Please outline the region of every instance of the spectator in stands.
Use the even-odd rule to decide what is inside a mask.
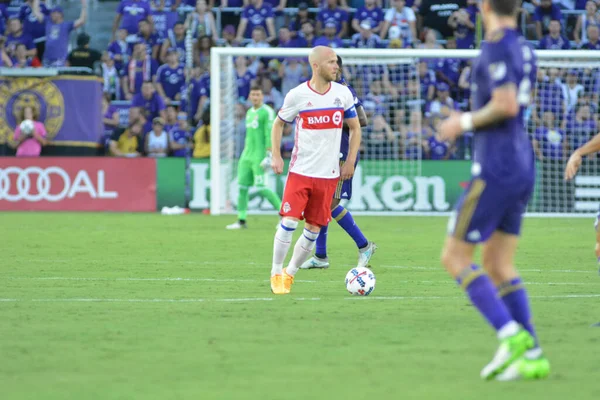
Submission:
[[[466,7],[466,0],[448,0],[441,2],[438,0],[422,0],[421,5],[419,8],[420,21],[422,25],[421,29],[418,30],[423,32],[423,28],[426,27],[434,30],[438,39],[447,38],[453,34],[453,30],[448,23],[448,20],[452,13]]]
[[[177,119],[178,113],[177,108],[176,106],[172,104],[168,104],[166,109],[165,116],[166,114],[164,128],[167,133],[169,133],[173,128],[177,126]]]
[[[575,69],[570,69],[567,74],[566,83],[562,84],[563,97],[565,101],[565,106],[566,112],[571,112],[577,104],[579,97],[583,96],[584,90],[584,86],[578,83],[578,71]]]
[[[588,41],[583,43],[579,49],[586,50],[600,50],[600,40],[599,42],[600,27],[597,25],[588,25],[587,30]]]
[[[289,25],[289,29],[293,38],[302,37],[302,31],[301,33],[303,23],[307,22],[311,22],[314,27],[315,21],[309,17],[308,9],[308,5],[305,1],[298,4],[298,12],[296,16]],[[302,45],[298,47],[303,47]]]
[[[144,132],[148,132],[152,127],[152,121],[159,116],[164,121],[166,114],[166,106],[163,99],[156,91],[152,82],[153,81],[145,81],[142,86],[141,93],[136,94],[133,98],[131,103],[131,107],[139,108],[140,114],[144,115],[146,122],[144,128]]]
[[[456,103],[450,96],[450,87],[445,83],[441,82],[437,84],[437,94],[435,99],[426,106],[426,115],[431,122],[431,126],[436,126],[435,122],[437,118],[443,119],[449,116],[454,111],[457,109]]]
[[[456,58],[439,59],[435,68],[436,76],[438,81],[444,82],[454,89],[460,77],[461,60]]]
[[[210,69],[210,55],[211,49],[215,44],[210,36],[204,36],[199,38],[194,46],[194,52],[193,57],[194,61],[194,65],[198,66],[206,70]]]
[[[336,34],[336,24],[332,22],[329,22],[325,24],[324,35],[320,37],[313,41],[313,46],[325,46],[333,48],[344,48],[343,42]]]
[[[592,0],[588,0],[590,1],[586,1],[584,14],[579,15],[575,28],[573,32],[575,41],[579,45],[588,40],[587,33],[587,28],[591,25],[600,26],[600,19],[598,15],[598,6],[596,2]]]
[[[420,111],[416,110],[410,112],[409,122],[409,126],[403,126],[401,133],[402,140],[401,143],[401,153],[403,154],[403,158],[409,160],[415,160],[421,158],[423,142],[424,138],[426,138],[426,132],[422,124],[422,115]]]
[[[27,57],[36,57],[37,53],[37,50],[30,35],[24,32],[22,26],[21,22],[16,14],[9,17],[5,47],[7,54],[12,58],[15,54],[16,46],[20,43],[25,45],[27,49]]]
[[[537,39],[540,40],[547,34],[549,33],[549,26],[551,21],[554,20],[563,21],[563,16],[559,6],[557,4],[553,4],[553,0],[540,0],[538,5],[535,9],[534,15],[534,19],[536,23],[536,31]]]
[[[542,121],[543,125],[536,129],[532,142],[533,147],[538,160],[542,161],[546,159],[562,160],[567,152],[567,143],[565,135],[563,131],[557,128],[555,121],[555,117],[553,113],[548,111],[543,114]]]
[[[131,37],[131,40],[134,40],[134,35],[136,35],[138,31],[139,23],[142,20],[146,20],[152,24],[150,4],[144,0],[122,0],[119,5],[113,26],[112,35],[113,33],[113,41],[117,30],[119,28],[125,29]]]
[[[5,43],[6,39],[2,36],[0,36],[0,67],[11,67],[13,66],[13,62],[6,52],[5,49]],[[25,46],[21,44],[19,45],[22,49]]]
[[[184,27],[186,31],[190,29],[195,40],[203,36],[207,36],[212,37],[213,41],[218,41],[219,39],[214,16],[212,12],[208,7],[206,0],[198,0],[194,12],[189,13],[185,21]]]
[[[164,119],[157,117],[152,120],[152,128],[145,136],[145,152],[147,156],[157,158],[166,157],[170,147],[169,142],[169,136],[164,129]]]
[[[429,135],[423,142],[423,146],[424,158],[432,160],[446,160],[450,159],[454,152],[455,148],[453,141],[447,141],[441,140],[436,133],[437,129],[436,127],[433,134]],[[439,119],[434,120],[434,126],[439,126]]]
[[[462,8],[452,14],[447,23],[454,29],[454,36],[456,40],[458,49],[469,49],[474,48],[475,32],[475,26],[477,18],[478,10],[477,0],[467,0],[467,8]]]
[[[185,83],[184,65],[180,64],[177,51],[176,49],[170,49],[167,54],[167,63],[162,65],[158,68],[155,80],[156,89],[158,93],[164,100],[168,104],[174,101],[179,101],[181,97],[181,92]]]
[[[113,156],[128,157],[137,157],[141,156],[143,151],[141,135],[142,135],[143,123],[140,121],[134,121],[129,124],[128,129],[116,129],[109,141],[109,154]]]
[[[43,63],[45,67],[64,67],[68,54],[69,36],[72,31],[84,25],[86,18],[87,9],[86,0],[81,0],[81,9],[79,18],[73,22],[64,20],[63,11],[61,7],[54,7],[51,11],[49,20],[45,20],[46,16],[41,12],[39,0],[34,0],[33,5],[33,13],[40,22],[46,21],[46,41],[43,59]]]
[[[269,48],[270,46],[266,39],[266,34],[264,29],[261,25],[254,28],[252,35],[252,41],[247,44],[246,47],[251,48]],[[258,57],[250,57],[250,69],[253,71],[258,71],[261,66],[262,59]]]
[[[302,28],[300,33],[297,39],[298,43],[298,47],[311,48],[315,46],[316,37],[314,31],[315,33],[314,23],[311,21],[306,21],[302,23]]]
[[[122,78],[122,88],[126,99],[131,100],[135,94],[139,94],[142,87],[143,82],[152,82],[156,74],[158,67],[158,62],[147,55],[145,43],[139,42],[134,45],[133,53]]]
[[[468,111],[471,107],[470,103],[471,95],[471,74],[472,70],[471,61],[465,62],[465,64],[461,72],[458,83],[457,88],[457,94],[456,99],[459,104],[460,109],[464,111]]]
[[[292,38],[291,33],[288,27],[283,26],[279,29],[278,34],[277,44],[276,47],[283,48],[293,48],[298,47],[297,41],[296,40]]]
[[[190,130],[187,113],[180,111],[177,115],[177,124],[169,130],[169,137],[170,149],[172,153],[171,155],[175,157],[186,157],[187,153],[190,148]]]
[[[381,76],[372,76],[370,77],[363,73],[361,77],[362,85],[356,85],[355,88],[362,86],[363,87],[368,87],[367,93],[363,97],[363,106],[366,113],[369,114],[369,117],[379,114],[386,115],[387,109],[386,105],[388,97],[384,91],[386,84],[381,80]]]
[[[238,56],[235,60],[236,73],[237,81],[237,85],[238,97],[239,101],[245,102],[249,95],[250,87],[252,83],[256,78],[256,74],[248,69],[248,59],[244,56]]]
[[[302,63],[300,59],[296,58],[287,58],[281,63],[279,71],[279,76],[282,82],[282,88],[281,92],[285,98],[285,96],[290,90],[297,86],[301,83],[307,81],[307,71],[306,67]]]
[[[179,63],[186,65],[186,53],[187,55],[185,40],[185,29],[183,23],[178,22],[174,25],[173,29],[168,31],[167,37],[163,41],[160,53],[160,59],[162,63],[166,62],[166,57],[168,49],[173,48],[177,49],[179,57]]]
[[[424,34],[424,43],[419,44],[418,48],[422,49],[426,49],[439,50],[444,48],[437,42],[436,32],[431,29],[426,29],[426,32]],[[430,69],[435,69],[437,65],[438,60],[429,58],[426,62]]]
[[[5,33],[6,29],[6,22],[7,18],[6,11],[1,8],[0,9],[0,34],[2,37]]]
[[[568,144],[570,151],[573,151],[580,147],[598,133],[598,127],[591,111],[591,107],[588,105],[583,105],[578,108],[576,114],[569,122],[566,127]]]
[[[195,68],[194,76],[198,77],[192,80],[190,98],[190,110],[193,114],[193,120],[195,126],[201,119],[203,111],[209,106],[210,86],[210,76],[208,72],[202,73],[201,68]]]
[[[387,10],[385,14],[384,21],[381,31],[382,38],[384,38],[388,35],[388,31],[391,26],[396,26],[400,28],[400,37],[407,46],[411,46],[414,41],[418,39],[416,27],[416,17],[412,8],[406,6],[405,0],[392,0],[393,7]]]
[[[434,71],[430,70],[426,61],[422,60],[419,63],[418,68],[421,96],[422,99],[428,102],[433,101],[435,95],[436,87],[437,82]]]
[[[104,92],[102,99],[102,112],[103,118],[104,134],[109,137],[111,136],[119,125],[119,113],[116,107],[110,104],[111,100],[110,94]]]
[[[270,59],[267,65],[266,71],[264,69],[260,75],[261,80],[265,78],[270,80],[272,84],[273,88],[275,88],[280,94],[281,83],[281,79],[279,75],[280,64],[279,60],[275,59]]]
[[[548,111],[552,112],[554,116],[561,121],[565,112],[565,104],[563,91],[561,85],[557,83],[554,77],[554,72],[546,74],[545,70],[541,68],[538,69],[536,85],[534,92],[537,93],[536,100],[535,109],[532,116],[535,123],[538,125],[542,124],[541,118],[544,113]]]
[[[262,80],[261,85],[264,96],[264,102],[273,104],[275,110],[279,110],[283,104],[284,97],[274,86],[272,81],[266,78]]]
[[[257,27],[262,27],[268,34],[266,41],[269,42],[275,39],[275,35],[274,14],[272,6],[262,0],[250,0],[250,3],[244,8],[237,32],[237,36],[236,40],[241,43],[244,38],[248,38],[254,35],[254,29]]]
[[[210,123],[210,108],[208,108],[201,114],[202,125],[198,128],[194,134],[193,138],[194,142],[193,158],[210,158],[210,136],[211,132]]]
[[[156,60],[159,60],[159,51],[161,40],[158,35],[154,30],[153,26],[146,20],[141,20],[138,24],[138,32],[135,39],[135,43],[139,42],[143,42],[146,44],[146,48],[147,54]]]
[[[102,56],[100,52],[94,49],[91,49],[89,45],[90,40],[90,36],[84,32],[83,32],[77,36],[77,48],[70,53],[67,59],[67,66],[76,67],[86,67],[94,70],[96,66],[101,60]]]
[[[121,88],[121,81],[120,74],[115,65],[113,57],[108,52],[104,52],[102,56],[101,73],[103,84],[103,93],[107,94],[111,100],[119,100],[123,99],[123,94]]]
[[[372,33],[369,22],[363,21],[360,27],[360,32],[354,34],[352,37],[351,47],[358,48],[380,48],[384,47],[383,41],[381,39],[377,34]]]
[[[382,29],[384,22],[384,14],[382,9],[378,6],[376,0],[365,0],[365,4],[356,11],[352,20],[352,27],[356,32],[360,33],[367,28],[370,32],[381,36]],[[366,24],[370,27],[365,28]]]
[[[44,124],[39,119],[39,111],[36,107],[28,106],[24,106],[21,110],[19,117],[17,120],[17,126],[14,133],[13,139],[16,143],[15,146],[17,150],[15,155],[18,157],[35,157],[40,156],[43,146],[45,146],[49,143],[46,139],[47,133]],[[29,120],[33,121],[34,129],[30,132],[23,132],[20,127],[21,122],[25,120]]]
[[[23,31],[31,36],[37,48],[37,56],[42,59],[45,47],[45,23],[39,21],[33,13],[33,0],[26,0],[21,6],[19,10],[19,18],[23,25]],[[40,11],[46,16],[50,16],[50,11],[45,3],[40,3]],[[4,31],[0,30],[0,35]]]
[[[236,34],[235,27],[232,25],[226,25],[222,32],[223,39],[225,43],[224,44],[225,47],[232,47],[237,45],[236,42]]]
[[[538,48],[542,50],[567,50],[571,49],[570,42],[566,37],[561,34],[561,28],[562,30],[561,22],[557,20],[552,20],[549,25],[549,33],[540,40]]]
[[[383,160],[388,159],[398,159],[399,152],[398,147],[398,142],[394,133],[382,114],[379,113],[374,116],[370,125],[365,128],[366,158],[371,159]]]
[[[328,25],[333,24],[335,28],[334,36],[340,39],[345,38],[348,32],[348,12],[338,6],[338,0],[327,0],[327,6],[321,9],[317,16],[317,27],[316,25],[317,34],[321,34]]]
[[[121,74],[124,70],[124,66],[128,64],[129,60],[129,48],[128,44],[126,40],[128,34],[126,29],[119,29],[117,32],[116,40],[111,42],[108,47],[108,54],[110,58],[114,61],[114,65],[117,71]]]

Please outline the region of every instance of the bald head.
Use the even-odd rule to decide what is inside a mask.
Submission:
[[[309,62],[313,73],[313,77],[317,76],[323,79],[327,82],[336,81],[337,70],[339,69],[337,62],[337,56],[335,52],[332,48],[324,46],[318,46],[313,48],[309,56]]]

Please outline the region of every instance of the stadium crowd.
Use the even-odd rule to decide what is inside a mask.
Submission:
[[[466,49],[475,48],[479,26],[477,0],[449,0],[442,2],[427,0],[314,0],[310,3],[294,0],[192,0],[122,0],[118,7],[110,42],[101,53],[89,48],[90,37],[84,33],[77,35],[77,47],[68,52],[70,33],[86,22],[86,0],[81,0],[81,14],[76,21],[65,21],[61,7],[51,7],[38,0],[24,0],[16,13],[9,13],[5,0],[0,6],[0,66],[84,66],[95,67],[103,80],[104,99],[103,106],[106,148],[111,155],[184,156],[190,148],[194,157],[208,157],[210,153],[210,49],[214,46],[245,46],[250,48],[330,46],[336,48],[383,48]],[[469,60],[451,59],[427,59],[413,65],[375,65],[345,68],[345,75],[362,100],[370,122],[363,132],[362,158],[391,159],[470,159],[471,138],[468,134],[457,144],[438,140],[435,127],[453,110],[469,109],[471,64]],[[535,102],[528,112],[531,136],[539,159],[564,159],[568,152],[598,132],[598,107],[600,87],[600,73],[597,66],[549,65],[541,62],[537,82],[530,86]],[[558,0],[523,1],[520,18],[523,33],[538,49],[575,49],[600,50],[600,17],[597,0],[575,0],[574,7],[581,12],[566,14]],[[249,88],[254,83],[262,87],[266,102],[277,111],[289,89],[310,78],[306,60],[295,58],[256,58],[236,57],[235,62],[238,102],[234,113],[236,150],[239,155],[243,145]],[[282,146],[284,154],[290,153],[293,145],[293,127],[287,126]],[[119,115],[119,103],[129,106],[126,127]],[[170,24],[162,17],[166,14],[176,15]],[[192,39],[186,47],[186,35]]]

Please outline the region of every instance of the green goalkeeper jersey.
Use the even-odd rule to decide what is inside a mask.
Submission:
[[[259,163],[266,157],[266,149],[271,147],[271,130],[276,114],[272,108],[263,104],[260,108],[256,109],[252,107],[247,111],[245,123],[246,123],[246,131],[245,146],[241,156],[241,160],[250,161]]]

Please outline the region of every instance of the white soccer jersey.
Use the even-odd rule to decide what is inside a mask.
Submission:
[[[311,88],[309,82],[305,82],[290,91],[286,96],[283,105],[278,114],[279,118],[288,123],[292,123],[295,118],[295,141],[289,171],[306,176],[320,178],[336,178],[340,176],[339,165],[339,155],[342,130],[344,118],[352,118],[357,116],[354,104],[354,98],[350,90],[345,86],[332,81],[329,90],[322,94],[315,91]]]

